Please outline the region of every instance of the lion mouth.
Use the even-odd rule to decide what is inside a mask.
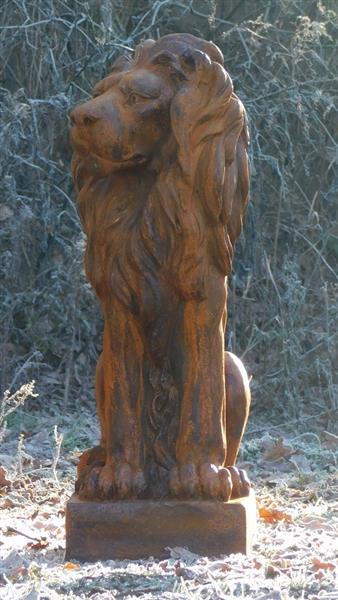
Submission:
[[[86,175],[90,174],[94,179],[104,177],[112,173],[142,166],[149,162],[151,157],[148,157],[144,155],[138,154],[133,155],[121,161],[115,161],[99,155],[93,152],[87,152],[86,154],[83,152],[78,152],[78,158],[75,177],[77,181],[79,188],[81,188],[85,180]]]
[[[109,164],[113,169],[125,168],[140,165],[147,163],[151,157],[140,154],[135,154],[128,157],[124,159],[118,161],[106,156],[98,154],[84,147],[80,148],[78,147],[76,150],[78,155],[84,160],[85,160],[88,166],[91,164],[94,169],[103,164],[104,164],[107,168]]]
[[[142,165],[149,161],[149,157],[146,156],[141,154],[135,154],[131,156],[120,161],[111,161],[113,166],[116,167],[125,168],[131,166],[135,166]]]
[[[94,152],[89,142],[80,138],[71,131],[71,143],[74,151],[86,165],[90,171],[100,171],[103,166],[104,171],[126,169],[130,167],[135,167],[143,165],[149,161],[151,157],[145,155],[140,153],[136,153],[128,155],[120,160],[116,160],[113,156],[105,153],[101,154]]]

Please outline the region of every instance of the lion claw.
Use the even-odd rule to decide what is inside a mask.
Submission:
[[[226,467],[218,466],[212,463],[205,462],[200,465],[189,463],[173,467],[170,473],[169,484],[171,495],[177,498],[206,498],[227,501],[231,499],[248,496],[250,488],[250,483],[246,475],[245,471],[232,467]]]
[[[144,475],[141,469],[135,469],[129,463],[123,462],[115,465],[93,466],[88,466],[81,474],[76,485],[76,490],[80,498],[89,500],[96,499],[105,500],[135,498],[140,496],[144,491],[146,487],[146,483]]]

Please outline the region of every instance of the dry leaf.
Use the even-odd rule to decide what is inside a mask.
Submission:
[[[315,557],[313,558],[312,559],[312,568],[314,571],[323,570],[334,570],[336,567],[336,565],[332,563],[327,562],[323,562],[319,559]]]
[[[9,498],[5,498],[2,504],[1,503],[1,508],[4,509],[10,509],[14,507],[15,505],[13,501]]]
[[[274,578],[280,575],[282,575],[281,574],[280,570],[276,569],[273,565],[269,564],[266,569],[265,573],[265,577],[268,578]]]
[[[80,566],[81,565],[71,562],[65,562],[64,567],[64,569],[70,570],[74,570],[79,568]]]
[[[263,456],[263,460],[272,461],[276,461],[282,458],[290,457],[295,451],[290,447],[285,445],[282,437],[275,440],[269,437],[264,439],[263,440],[263,450],[264,448]]]
[[[280,558],[273,560],[273,561],[272,565],[282,570],[283,571],[287,570],[291,565],[290,560],[288,560],[284,558]]]
[[[338,436],[332,433],[325,431],[323,431],[321,435],[324,445],[328,448],[333,450],[338,448]]]
[[[263,565],[263,563],[258,560],[255,557],[253,560],[253,565],[255,569],[261,569]]]
[[[259,514],[260,518],[261,518],[267,522],[272,523],[274,523],[280,521],[284,521],[289,523],[293,523],[293,518],[288,514],[280,510],[272,508],[260,507],[259,508]]]
[[[38,550],[45,549],[49,544],[48,540],[44,538],[40,540],[39,540],[36,542],[30,542],[26,545],[31,549]]]
[[[3,487],[10,487],[12,482],[7,478],[7,472],[5,468],[1,466],[0,467],[0,488]]]
[[[20,565],[9,572],[10,579],[13,581],[16,581],[27,574],[27,567],[23,565]]]
[[[332,531],[335,529],[335,525],[330,523],[327,518],[324,517],[308,515],[308,516],[303,517],[301,521],[300,522],[301,525],[303,525],[312,530],[323,530]]]
[[[186,567],[182,567],[179,562],[175,565],[175,572],[176,576],[181,577],[185,580],[192,580],[196,578],[196,572],[191,569]]]
[[[229,564],[225,562],[226,563],[221,564],[220,569],[223,572],[228,572],[232,570],[232,566]]]
[[[321,580],[324,576],[325,578],[325,575],[323,571],[324,570],[320,570],[316,572],[314,576],[316,578],[314,579]]]

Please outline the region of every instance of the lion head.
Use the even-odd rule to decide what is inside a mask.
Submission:
[[[247,155],[248,135],[244,107],[233,91],[232,81],[223,66],[223,57],[217,46],[188,34],[171,34],[156,41],[148,40],[137,47],[134,59],[120,58],[114,63],[111,74],[95,86],[92,99],[74,109],[70,116],[72,125],[71,138],[74,150],[73,173],[78,193],[80,210],[91,249],[87,267],[89,280],[104,270],[106,288],[113,280],[115,293],[130,306],[134,305],[140,289],[134,273],[158,270],[183,298],[203,298],[205,274],[211,264],[225,276],[230,272],[234,241],[240,232],[248,194],[248,162]],[[99,244],[107,250],[100,256],[100,268],[94,264]]]

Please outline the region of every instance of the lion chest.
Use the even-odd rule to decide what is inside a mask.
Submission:
[[[144,185],[140,184],[136,190],[134,185],[129,189],[121,188],[114,190],[100,186],[95,186],[87,197],[79,199],[79,209],[87,236],[87,244],[85,256],[85,266],[87,276],[99,297],[103,297],[105,293],[138,297],[144,284],[144,278],[143,273],[149,269],[149,252],[147,236],[144,227],[144,218],[146,201]],[[157,235],[154,229],[155,226],[152,222],[152,235]]]

